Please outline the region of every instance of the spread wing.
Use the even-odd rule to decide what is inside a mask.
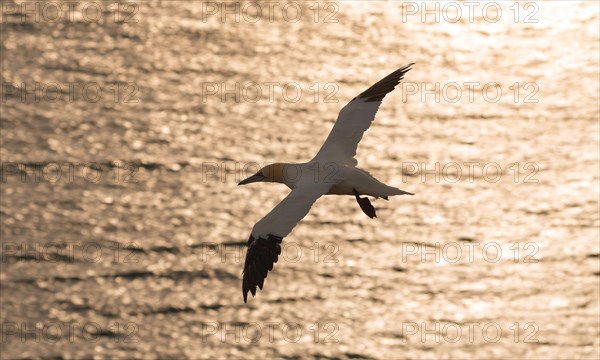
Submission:
[[[354,166],[358,164],[355,158],[358,144],[362,138],[364,132],[369,128],[384,97],[396,87],[413,64],[413,62],[393,72],[372,86],[349,102],[340,112],[335,124],[326,140],[313,160],[325,162],[332,161],[348,164]]]
[[[328,192],[331,184],[310,183],[304,186],[295,187],[285,198],[254,226],[248,241],[248,248],[244,265],[242,287],[244,302],[247,302],[248,291],[255,295],[257,286],[262,290],[263,284],[268,272],[273,269],[273,265],[277,262],[278,256],[281,252],[281,243],[283,238],[288,235],[300,220],[305,217],[315,201],[321,196]]]

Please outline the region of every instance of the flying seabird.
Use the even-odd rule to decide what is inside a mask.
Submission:
[[[385,184],[377,180],[368,172],[357,167],[356,153],[358,144],[371,124],[384,97],[396,87],[413,64],[411,63],[393,72],[350,101],[341,111],[328,137],[315,157],[307,163],[276,163],[265,166],[255,174],[241,181],[238,185],[242,185],[257,182],[272,182],[283,183],[292,190],[288,195],[254,226],[247,243],[248,247],[243,272],[242,291],[245,304],[249,291],[255,297],[257,286],[262,290],[265,279],[280,255],[282,240],[308,212],[315,201],[323,195],[350,195],[355,197],[362,211],[371,218],[376,217],[376,213],[368,198],[360,195],[366,195],[387,200],[389,196],[413,194]]]

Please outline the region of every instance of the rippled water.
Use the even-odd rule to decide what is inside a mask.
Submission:
[[[82,14],[83,5],[51,22],[52,13],[22,19],[22,3],[2,2],[2,61],[1,154],[3,165],[1,196],[2,251],[1,304],[3,357],[250,358],[269,357],[368,358],[599,358],[599,347],[599,54],[598,5],[594,2],[501,3],[501,14],[492,5],[476,7],[472,22],[463,3],[440,4],[439,22],[418,3],[372,2],[291,3],[285,16],[279,3],[270,22],[267,12],[255,14],[256,2],[233,7],[195,1],[150,1],[129,4],[97,3],[104,15],[98,24]],[[323,197],[284,242],[284,254],[258,295],[245,306],[240,293],[245,244],[252,226],[284,196],[288,189],[268,183],[237,188],[238,179],[261,163],[308,161],[319,148],[342,105],[392,70],[415,61],[402,86],[387,97],[358,149],[358,164],[385,182],[417,195],[374,201],[379,218],[367,219],[352,197]],[[58,82],[64,99],[55,102],[52,84]],[[293,22],[296,5],[302,10],[299,21]]]

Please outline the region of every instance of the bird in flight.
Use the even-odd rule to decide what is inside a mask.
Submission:
[[[242,185],[257,182],[272,182],[283,183],[292,190],[289,194],[253,227],[247,245],[248,247],[243,271],[242,290],[245,304],[249,291],[255,297],[257,285],[262,291],[265,279],[280,255],[282,240],[308,212],[315,201],[323,195],[350,195],[355,197],[362,211],[370,218],[376,217],[376,212],[366,195],[387,200],[389,196],[413,194],[385,184],[377,180],[368,172],[357,167],[356,151],[363,134],[370,126],[384,97],[396,87],[413,64],[411,63],[393,72],[360,94],[343,107],[328,137],[315,157],[307,163],[275,163],[265,166],[255,174],[241,181],[238,185]]]

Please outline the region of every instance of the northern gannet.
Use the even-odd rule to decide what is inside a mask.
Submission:
[[[262,290],[265,278],[276,262],[281,251],[281,241],[308,212],[315,201],[323,195],[353,195],[364,213],[371,218],[376,217],[376,213],[368,198],[359,195],[366,195],[387,200],[389,196],[413,194],[385,184],[379,181],[366,171],[358,168],[355,157],[358,145],[365,131],[369,128],[384,97],[396,87],[413,64],[411,63],[393,72],[350,101],[341,111],[328,137],[315,157],[307,163],[276,163],[265,166],[255,174],[241,181],[238,185],[242,185],[257,182],[272,182],[283,183],[292,190],[289,194],[253,227],[247,245],[248,247],[243,272],[242,288],[244,302],[247,303],[247,295],[249,291],[255,296],[257,286]]]

